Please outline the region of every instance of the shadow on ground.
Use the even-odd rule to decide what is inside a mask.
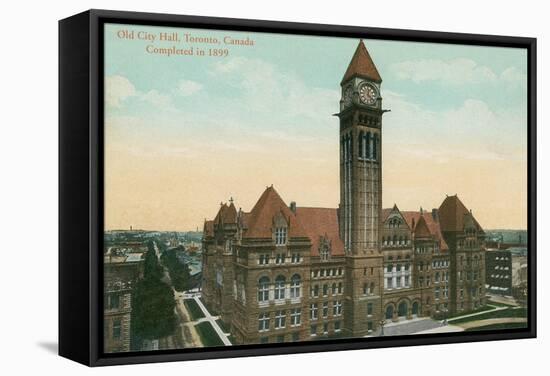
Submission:
[[[39,342],[38,341],[37,346],[53,354],[57,355],[58,353],[58,343],[56,342]]]

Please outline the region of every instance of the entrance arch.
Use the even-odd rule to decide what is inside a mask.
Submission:
[[[394,313],[393,304],[392,306],[391,304],[386,307],[386,320],[392,320],[393,318],[393,311]]]
[[[412,315],[414,316],[418,316],[419,312],[419,306],[418,302],[414,302],[412,306]]]
[[[406,317],[408,313],[408,306],[407,302],[403,301],[398,305],[398,316],[401,317]]]

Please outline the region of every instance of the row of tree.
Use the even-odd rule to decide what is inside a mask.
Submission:
[[[192,288],[192,283],[190,274],[190,270],[187,264],[181,263],[178,258],[178,252],[183,252],[184,250],[182,246],[166,250],[162,253],[161,258],[162,264],[167,268],[172,282],[172,285],[176,291],[180,292],[188,290]]]
[[[148,250],[145,255],[144,266],[144,277],[136,285],[132,294],[132,319],[131,324],[132,342],[132,350],[140,350],[144,340],[152,340],[165,337],[174,333],[177,323],[177,318],[175,312],[175,301],[172,289],[162,280],[164,275],[163,268],[160,264],[155,251],[153,241],[148,242]]]

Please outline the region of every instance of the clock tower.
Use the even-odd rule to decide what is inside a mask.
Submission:
[[[362,40],[361,39],[342,80],[341,89],[340,111],[337,115],[340,121],[340,202],[339,213],[340,235],[345,247],[346,256],[345,309],[346,310],[344,328],[346,334],[355,337],[377,332],[382,318],[383,268],[383,258],[380,247],[380,233],[382,198],[382,116],[384,112],[380,92],[382,80],[376,67]]]

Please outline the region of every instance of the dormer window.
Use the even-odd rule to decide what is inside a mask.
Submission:
[[[286,245],[287,239],[287,228],[285,227],[277,227],[275,230],[275,242],[276,246],[281,246]]]
[[[321,239],[319,247],[319,252],[321,260],[325,261],[329,259],[331,251],[331,245],[329,241],[324,237],[321,237]]]

